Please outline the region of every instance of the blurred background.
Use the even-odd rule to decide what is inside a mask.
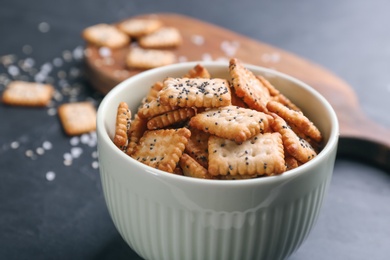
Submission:
[[[158,13],[178,13],[211,23],[261,42],[280,48],[321,66],[346,82],[355,91],[362,109],[367,116],[382,126],[390,127],[390,72],[390,2],[386,0],[346,0],[342,1],[330,0],[225,1],[219,0],[204,1],[156,0],[135,1],[129,0],[56,0],[0,0],[0,93],[10,80],[21,75],[27,80],[36,80],[33,76],[23,73],[23,68],[35,68],[46,73],[57,87],[71,86],[69,93],[56,102],[79,100],[90,100],[97,104],[103,96],[96,92],[83,77],[82,52],[84,44],[80,34],[84,28],[99,23],[113,23],[139,14]],[[137,255],[127,246],[115,229],[106,210],[100,184],[96,154],[96,137],[92,134],[77,138],[70,138],[63,135],[60,124],[54,119],[55,111],[48,108],[41,111],[36,109],[12,108],[0,104],[0,259],[138,259]],[[389,214],[390,179],[388,173],[381,169],[355,161],[339,158],[336,163],[335,173],[323,212],[310,236],[305,243],[290,259],[386,259],[390,253],[388,242],[390,235]],[[70,154],[72,159],[66,164],[65,154]]]

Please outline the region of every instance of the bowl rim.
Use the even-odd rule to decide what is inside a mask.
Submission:
[[[147,70],[131,77],[121,82],[107,93],[98,107],[96,124],[98,139],[98,151],[100,146],[99,141],[104,141],[114,153],[122,159],[135,164],[140,168],[158,178],[188,183],[207,185],[240,186],[245,185],[256,185],[279,182],[283,182],[299,176],[304,172],[310,171],[331,153],[335,148],[336,150],[339,137],[339,125],[336,113],[331,105],[317,90],[300,80],[287,74],[268,68],[256,65],[244,63],[243,64],[248,70],[259,70],[270,75],[283,78],[294,83],[309,92],[319,100],[329,113],[332,124],[328,141],[319,154],[315,158],[304,164],[294,169],[287,171],[282,174],[273,176],[267,176],[258,178],[237,180],[227,180],[205,179],[193,178],[170,173],[148,166],[132,158],[116,147],[106,130],[104,122],[104,111],[112,98],[133,82],[145,77],[164,71],[170,71],[182,68],[184,66],[190,68],[200,64],[206,68],[217,67],[227,67],[228,63],[221,61],[193,61],[177,63]]]

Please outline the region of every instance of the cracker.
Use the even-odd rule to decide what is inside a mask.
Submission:
[[[143,118],[150,118],[155,116],[160,115],[167,112],[175,110],[179,107],[176,106],[166,105],[161,104],[160,99],[158,98],[156,99],[151,101],[147,103],[145,103],[140,107],[138,111],[138,115]]]
[[[69,103],[63,104],[58,107],[58,114],[61,122],[64,129],[65,133],[71,136],[90,132],[96,130],[96,109],[91,102],[78,102],[76,103]]]
[[[227,80],[215,78],[214,79],[192,78],[168,78],[163,81],[164,87],[159,93],[161,103],[167,105],[185,107],[217,107],[226,106],[231,104],[231,97],[229,84]]]
[[[130,43],[130,37],[112,25],[101,23],[85,28],[82,33],[82,37],[88,42],[95,45],[100,46],[104,46],[110,48],[120,48],[126,46]]]
[[[210,136],[208,145],[209,147],[209,163],[208,170],[210,174],[214,176],[221,175],[229,175],[234,176],[238,175],[243,176],[249,175],[250,176],[275,175],[283,173],[286,169],[284,158],[284,150],[281,136],[278,132],[271,133],[259,134],[241,144],[237,144],[236,142],[215,136]]]
[[[182,37],[178,29],[173,27],[162,27],[150,34],[146,35],[142,37],[138,40],[140,46],[144,48],[171,48],[180,46],[182,42]]]
[[[153,100],[157,99],[159,91],[163,88],[163,83],[160,81],[159,81],[154,84],[153,84],[148,93],[145,99],[144,98],[145,103],[150,102]]]
[[[122,150],[126,150],[128,142],[128,132],[130,128],[131,122],[131,113],[126,102],[120,102],[117,109],[116,125],[115,129],[115,133],[113,141],[116,146]]]
[[[38,107],[47,106],[51,100],[54,92],[54,89],[52,85],[21,81],[11,81],[7,86],[3,93],[2,98],[2,103],[15,106],[23,106]]]
[[[281,117],[275,115],[274,121],[272,127],[274,130],[279,132],[282,136],[283,144],[285,149],[289,154],[300,162],[305,163],[310,160],[314,158],[317,154],[313,148],[307,141],[302,138],[298,137],[295,133]]]
[[[298,161],[292,156],[289,153],[285,151],[285,157],[286,171],[289,170],[296,168],[300,165]]]
[[[229,71],[231,79],[232,84],[236,93],[238,97],[242,98],[245,103],[251,108],[263,112],[267,112],[266,104],[271,99],[270,94],[268,90],[260,81],[254,74],[241,64],[237,59],[234,58],[229,61]]]
[[[131,18],[133,19],[128,19],[123,21],[118,24],[118,29],[122,31],[131,37],[137,38],[154,32],[163,26],[163,23],[159,20],[155,19],[151,19]]]
[[[294,125],[302,133],[317,142],[321,142],[322,138],[321,132],[318,129],[301,111],[296,111],[289,108],[278,102],[274,101],[270,101],[267,105],[268,111],[275,113],[285,120],[289,125]]]
[[[211,76],[207,69],[203,66],[201,64],[197,64],[196,66],[188,71],[187,74],[184,75],[184,78],[211,78]]]
[[[198,163],[207,169],[208,167],[208,141],[210,134],[195,128],[190,127],[189,130],[191,131],[191,135],[190,139],[189,139],[185,149],[185,152],[195,159]]]
[[[270,124],[273,119],[272,117],[264,113],[250,109],[232,106],[223,107],[210,109],[198,114],[190,119],[190,126],[191,126],[214,135],[235,141],[240,143],[260,133],[266,132],[270,130]]]
[[[263,85],[263,86],[267,88],[271,96],[271,100],[281,103],[289,108],[297,111],[301,111],[300,108],[285,96],[277,89],[265,78],[262,76],[258,75],[256,76]]]
[[[147,124],[147,127],[149,130],[158,129],[164,128],[187,120],[193,116],[195,115],[195,110],[191,108],[179,108],[179,109],[167,112],[163,114],[154,117],[149,120]]]
[[[172,129],[147,131],[140,140],[139,144],[135,147],[135,151],[132,155],[133,158],[145,164],[158,169],[173,173],[181,157],[189,138],[191,134],[189,130],[185,128],[181,128],[179,129]]]
[[[131,68],[144,69],[149,69],[158,67],[175,63],[176,61],[176,55],[172,51],[164,50],[144,49],[137,47],[133,47],[127,55],[126,59],[126,63],[127,67]]]
[[[208,172],[206,168],[205,168],[201,165],[194,159],[192,157],[185,153],[184,152],[180,159],[179,164],[183,172],[183,175],[190,177],[192,177],[204,179],[211,179],[213,178]]]
[[[142,118],[138,116],[138,114],[137,113],[131,123],[130,128],[128,132],[128,143],[126,153],[127,154],[131,156],[134,151],[135,148],[138,144],[140,139],[143,135],[144,133],[147,129],[147,119]]]

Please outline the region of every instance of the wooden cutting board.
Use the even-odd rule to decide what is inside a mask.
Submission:
[[[390,170],[390,131],[366,117],[360,107],[357,97],[349,85],[325,69],[293,54],[209,23],[182,15],[167,13],[142,15],[138,17],[157,17],[166,25],[175,27],[180,30],[183,37],[183,44],[174,51],[179,59],[189,61],[197,61],[210,58],[214,60],[221,59],[227,60],[232,56],[238,58],[246,63],[272,68],[302,80],[316,89],[329,101],[337,113],[340,124],[340,136],[339,155],[363,159]],[[126,48],[114,51],[110,54],[110,59],[103,59],[97,47],[88,45],[85,61],[87,76],[94,87],[103,93],[107,93],[113,87],[125,79],[140,72],[139,70],[125,70],[125,56],[128,49]]]

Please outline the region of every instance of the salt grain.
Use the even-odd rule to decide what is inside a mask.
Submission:
[[[106,47],[100,47],[99,50],[99,55],[104,58],[110,57],[111,55],[111,49],[110,49]]]
[[[56,175],[53,171],[50,171],[46,173],[46,179],[49,181],[53,181],[55,179]]]
[[[47,111],[47,113],[49,116],[53,116],[57,114],[57,109],[53,107],[51,109],[50,107]]]
[[[191,38],[192,43],[194,43],[196,45],[200,46],[204,44],[205,40],[203,36],[199,35],[193,35]]]
[[[93,167],[91,168],[98,169],[99,168],[99,164],[98,161],[93,161],[91,165]]]
[[[70,144],[73,146],[75,146],[79,144],[80,140],[78,136],[75,136],[70,139]]]
[[[12,149],[16,149],[19,148],[20,145],[19,142],[15,141],[11,143],[10,146]]]
[[[88,134],[82,134],[80,138],[81,143],[86,144],[88,143],[90,138]]]
[[[83,149],[79,147],[73,147],[72,146],[71,151],[72,158],[79,158],[82,153],[83,153]]]
[[[31,150],[26,150],[25,155],[28,157],[32,157],[34,154],[35,153]]]
[[[63,163],[65,166],[69,166],[72,165],[72,160],[64,160]]]
[[[77,60],[79,60],[83,58],[84,54],[84,50],[82,46],[80,46],[76,47],[73,51],[73,58]]]
[[[62,59],[57,57],[57,59],[56,57],[53,61],[54,66],[59,67],[61,67],[63,64],[63,60]]]
[[[43,33],[46,33],[50,31],[50,26],[49,24],[45,22],[41,22],[38,26],[39,31]]]
[[[95,151],[93,153],[92,151],[91,157],[94,158],[98,158],[98,153],[99,152]]]
[[[63,157],[65,161],[69,161],[70,159],[70,161],[74,159],[73,158],[71,154],[72,153],[65,153],[63,156]]]
[[[19,75],[20,73],[20,71],[18,67],[14,65],[10,65],[8,68],[8,73],[12,76],[14,77]]]
[[[67,62],[68,62],[72,61],[73,57],[72,53],[68,50],[64,50],[66,51],[63,51],[62,55],[64,60]]]
[[[43,149],[47,150],[51,150],[53,146],[51,142],[47,141],[44,141],[42,145]]]
[[[38,155],[42,155],[46,152],[45,151],[42,147],[38,147],[37,149],[36,147],[36,152]]]

